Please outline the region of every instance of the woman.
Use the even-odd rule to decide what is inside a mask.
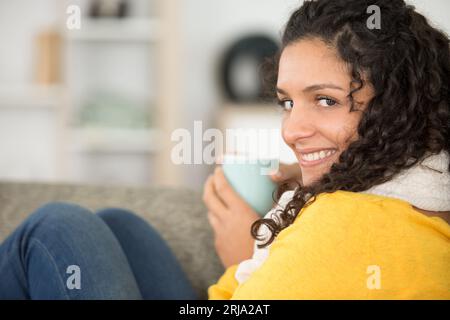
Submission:
[[[297,156],[302,176],[301,185],[293,191],[284,193],[279,202],[281,206],[251,225],[252,235],[257,240],[254,249],[252,238],[245,242],[243,236],[255,216],[232,196],[219,168],[205,186],[205,200],[208,206],[210,222],[215,231],[217,251],[228,268],[217,284],[209,287],[209,298],[214,299],[357,299],[450,298],[450,162],[450,62],[448,37],[430,26],[425,18],[401,0],[371,1],[319,1],[305,2],[290,18],[282,37],[282,50],[275,66],[276,73],[274,89],[280,105],[285,111],[283,123],[283,138]],[[381,13],[381,29],[368,29],[368,5],[377,5]]]
[[[228,270],[208,291],[210,299],[393,298],[449,298],[450,284],[449,263],[450,259],[449,192],[450,113],[449,98],[450,63],[448,38],[428,24],[426,20],[401,0],[357,1],[319,1],[305,3],[291,16],[283,36],[283,46],[276,64],[276,91],[280,105],[284,109],[283,138],[297,155],[301,177],[300,186],[281,195],[278,206],[262,219],[233,191],[219,167],[205,184],[204,200],[209,210],[208,217],[215,234],[216,251]],[[39,209],[0,246],[0,298],[123,298],[190,299],[196,296],[170,251],[153,228],[132,214],[119,209],[108,210],[94,215],[77,206],[65,204],[51,204]],[[66,265],[78,264],[88,277],[83,290],[66,290]],[[381,9],[381,29],[367,29],[367,6],[374,4]]]

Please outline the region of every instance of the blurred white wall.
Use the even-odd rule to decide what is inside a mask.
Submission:
[[[426,16],[429,20],[435,27],[439,28],[444,31],[448,34],[450,34],[450,21],[449,17],[450,7],[450,1],[446,0],[406,0],[406,2],[415,6],[418,12],[419,12]]]

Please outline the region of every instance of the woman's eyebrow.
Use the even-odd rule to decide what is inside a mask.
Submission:
[[[307,87],[302,90],[304,92],[309,92],[327,88],[329,89],[333,89],[340,90],[344,91],[344,89],[334,84],[330,83],[324,83],[322,84],[317,84],[311,85]],[[288,93],[286,91],[282,89],[277,87],[276,90],[278,93],[287,95],[286,94]]]

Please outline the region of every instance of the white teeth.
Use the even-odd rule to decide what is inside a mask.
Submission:
[[[337,151],[335,150],[322,150],[320,151],[306,154],[302,154],[301,156],[303,160],[308,161],[313,161],[325,158],[335,153]]]

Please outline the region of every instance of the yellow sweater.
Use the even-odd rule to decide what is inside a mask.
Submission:
[[[271,245],[268,258],[250,277],[247,281],[239,285],[234,276],[238,265],[230,266],[217,283],[208,288],[209,299],[450,299],[450,227],[443,219],[436,217],[428,217],[417,211],[407,202],[389,197],[341,191],[330,194],[322,194],[309,206],[302,210],[293,224],[282,231]]]

